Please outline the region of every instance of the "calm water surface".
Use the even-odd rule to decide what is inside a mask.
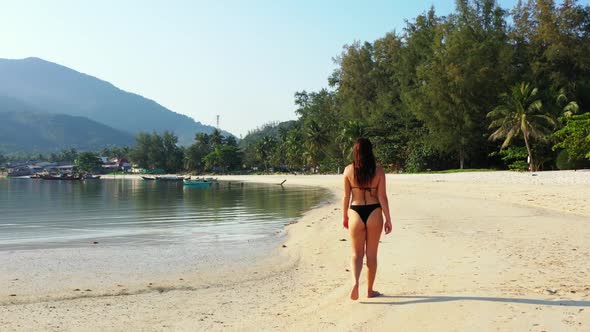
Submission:
[[[112,244],[123,243],[127,245],[140,244],[192,242],[208,246],[236,242],[250,241],[271,236],[282,230],[284,225],[295,220],[308,210],[319,204],[327,196],[326,192],[317,188],[222,182],[209,188],[197,188],[185,187],[180,183],[165,183],[138,179],[114,180],[93,180],[82,182],[52,181],[24,179],[0,179],[0,249],[60,247],[65,246],[87,245],[95,241]]]

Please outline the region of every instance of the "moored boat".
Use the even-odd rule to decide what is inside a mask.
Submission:
[[[185,178],[181,176],[172,175],[170,176],[156,176],[156,178],[154,178],[158,181],[173,182],[180,182],[185,180]]]
[[[183,182],[183,183],[185,186],[204,187],[208,187],[212,185],[212,182],[205,181],[201,180],[186,180],[186,178]]]
[[[81,178],[79,175],[63,174],[55,175],[49,174],[45,174],[47,175],[41,175],[41,179],[46,180],[59,180],[72,181],[81,180]]]

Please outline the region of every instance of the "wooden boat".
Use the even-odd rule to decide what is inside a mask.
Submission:
[[[46,174],[48,175],[41,175],[41,179],[46,180],[59,180],[74,181],[81,180],[81,177],[77,175],[64,174],[56,175]]]
[[[180,176],[156,176],[156,178],[154,178],[158,181],[171,182],[180,182],[185,180],[185,178]]]
[[[202,187],[208,187],[212,185],[212,182],[205,181],[201,180],[186,180],[186,178],[183,182],[183,183],[185,186]]]
[[[140,176],[145,180],[151,181],[155,180],[155,177],[149,176]]]

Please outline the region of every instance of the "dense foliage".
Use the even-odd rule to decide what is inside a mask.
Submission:
[[[227,172],[239,170],[336,172],[349,163],[353,141],[359,137],[368,137],[374,142],[376,157],[388,171],[415,171],[461,168],[507,168],[515,170],[587,167],[590,163],[590,6],[582,6],[575,0],[565,0],[558,4],[551,0],[519,1],[511,10],[500,8],[495,0],[456,0],[456,11],[447,16],[438,16],[433,8],[409,21],[401,32],[391,32],[372,42],[356,42],[345,46],[336,60],[337,68],[328,79],[328,87],[314,92],[295,92],[296,120],[283,123],[271,123],[252,131],[238,144],[235,138],[216,130],[211,134],[199,133],[189,147],[179,147],[177,137],[171,133],[138,133],[135,148],[103,151],[102,155],[113,157],[130,157],[132,163],[144,168],[162,168],[169,172]]]
[[[126,132],[120,131],[84,117],[66,115],[62,114],[45,114],[34,110],[30,112],[30,107],[23,103],[14,102],[10,104],[6,103],[9,98],[0,96],[0,152],[9,155],[22,154],[37,152],[57,152],[65,148],[75,148],[81,150],[94,150],[105,146],[120,145],[129,145],[133,143],[133,135]]]
[[[203,133],[196,134],[193,144],[186,149],[185,160],[185,170],[193,172],[226,172],[238,170],[242,167],[242,153],[238,147],[237,140],[232,136],[223,136],[219,130],[215,130],[211,135]]]
[[[91,152],[81,152],[77,157],[75,161],[75,165],[80,172],[89,173],[94,173],[98,172],[101,168],[101,162],[97,153]]]
[[[316,92],[299,92],[295,94],[298,120],[278,136],[245,137],[253,147],[245,151],[245,160],[264,168],[306,168],[321,171],[336,171],[348,163],[351,145],[356,137],[364,136],[373,139],[378,160],[390,170],[417,171],[421,170],[472,167],[527,169],[529,158],[531,170],[554,169],[560,149],[568,149],[568,159],[590,158],[586,137],[589,125],[585,115],[573,115],[587,113],[590,100],[590,8],[572,0],[565,0],[560,5],[551,0],[521,1],[511,10],[500,8],[494,0],[457,0],[455,12],[445,17],[437,16],[433,8],[409,22],[401,33],[392,32],[373,42],[357,42],[346,46],[336,60],[338,67],[328,80],[329,87]],[[511,158],[498,153],[510,147],[516,148],[521,154],[510,153]]]
[[[566,150],[570,159],[579,160],[586,158],[590,160],[590,113],[586,113],[578,116],[573,116],[567,120],[566,126],[556,132],[554,136],[561,142],[554,146],[554,149],[561,148]]]
[[[163,169],[171,172],[175,172],[182,170],[183,164],[184,152],[182,148],[178,146],[178,137],[170,132],[166,131],[161,135],[155,132],[151,134],[147,133],[141,132],[136,136],[136,145],[130,152],[130,156],[136,165],[141,168]]]

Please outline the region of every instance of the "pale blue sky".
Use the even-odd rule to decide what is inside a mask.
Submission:
[[[110,82],[122,89],[140,94],[154,100],[176,112],[186,114],[204,123],[214,125],[216,113],[221,116],[221,127],[239,136],[269,121],[282,121],[295,118],[294,93],[301,90],[313,91],[327,86],[327,78],[335,67],[331,59],[340,53],[343,45],[358,40],[374,40],[393,30],[400,31],[404,26],[404,19],[412,19],[433,5],[439,15],[448,14],[454,7],[454,1],[413,0],[409,1],[294,1],[133,1],[129,0],[73,1],[60,0],[16,1],[0,0],[0,58],[21,58],[33,56],[55,62]],[[516,0],[500,0],[501,6],[512,8]]]

